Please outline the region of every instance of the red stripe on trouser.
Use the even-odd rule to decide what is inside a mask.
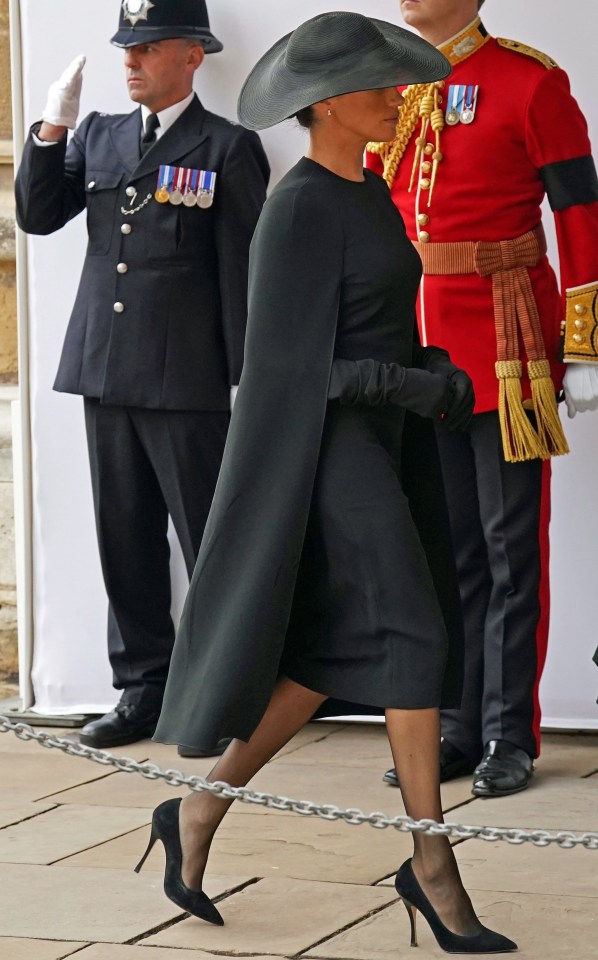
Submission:
[[[539,697],[539,687],[547,655],[550,611],[550,593],[549,570],[550,547],[549,540],[549,527],[551,512],[551,495],[550,491],[551,477],[551,460],[543,462],[541,499],[539,524],[540,574],[539,592],[540,612],[536,633],[537,669],[533,694],[534,702],[533,731],[536,742],[537,756],[540,752],[540,734],[541,712]]]

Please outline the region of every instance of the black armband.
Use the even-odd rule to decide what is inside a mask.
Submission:
[[[598,178],[592,155],[585,156],[544,165],[539,171],[544,184],[549,202],[552,210],[556,211],[579,205],[583,205],[598,201]]]

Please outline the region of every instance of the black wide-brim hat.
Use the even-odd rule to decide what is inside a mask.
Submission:
[[[206,53],[220,52],[223,48],[222,43],[211,33],[207,9],[205,0],[122,0],[118,31],[111,39],[112,44],[124,48],[163,40],[180,38],[193,39],[203,46]]]
[[[387,22],[348,12],[332,12],[319,15],[307,21],[277,42],[258,62],[244,83],[238,102],[238,118],[242,125],[251,130],[265,129],[293,116],[308,106],[334,96],[365,90],[436,81],[447,77],[451,71],[451,63],[437,49],[414,33]]]

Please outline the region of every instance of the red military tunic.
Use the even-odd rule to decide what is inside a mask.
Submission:
[[[427,89],[409,88],[396,142],[389,145],[372,145],[367,166],[386,176],[395,203],[404,218],[409,237],[418,244],[425,265],[418,312],[422,342],[447,348],[454,363],[468,371],[475,385],[477,413],[500,410],[496,313],[494,278],[474,272],[429,272],[444,244],[456,245],[454,266],[463,269],[458,252],[477,250],[480,241],[499,244],[507,260],[515,240],[540,227],[542,201],[547,194],[556,220],[561,276],[560,290],[553,268],[541,252],[526,269],[525,281],[533,293],[553,385],[544,383],[554,408],[554,392],[562,388],[561,335],[565,331],[563,356],[566,361],[598,361],[598,186],[585,120],[570,91],[567,75],[549,58],[517,43],[490,38],[479,18],[440,48],[454,66],[450,79]],[[533,730],[539,750],[538,684],[546,655],[549,610],[548,541],[550,463],[544,464],[538,529],[539,569],[503,597],[505,628],[501,651],[492,647],[496,641],[482,616],[483,627],[470,625],[469,648],[483,647],[482,661],[489,656],[515,659],[522,680],[516,691],[497,678],[490,690],[487,676],[464,691],[464,701],[490,697],[503,704],[501,723],[510,716],[511,740],[533,754],[527,726],[529,699],[533,699]],[[508,611],[525,593],[532,605],[540,600],[535,639],[536,660],[517,651],[518,615]],[[473,122],[446,123],[458,87],[478,87]],[[482,602],[474,598],[478,556],[467,553],[460,571],[472,618]],[[443,99],[439,112],[423,126],[408,104],[430,92]],[[485,502],[502,503],[501,477],[487,474],[475,480],[484,487]],[[515,354],[522,362],[524,407],[531,404],[524,345],[520,334],[511,338]],[[482,743],[503,733],[486,733],[496,727],[482,706]],[[453,721],[450,736],[466,737],[467,710],[463,720]],[[497,533],[483,529],[488,544],[480,544],[480,552],[493,551]],[[413,188],[409,191],[418,141],[423,131],[422,154],[415,166]],[[432,189],[434,153],[442,153]],[[504,530],[516,554],[516,531]],[[506,459],[528,459],[549,453],[510,457]],[[483,521],[472,515],[472,528]],[[487,576],[494,577],[489,559]]]
[[[587,325],[580,331],[573,327],[571,335],[581,339],[579,356],[569,335],[566,359],[597,360],[598,354],[595,332],[598,267],[598,189],[591,160],[586,121],[570,91],[567,75],[548,58],[525,47],[489,37],[478,19],[458,36],[439,47],[455,66],[441,92],[443,113],[450,109],[449,97],[451,85],[475,85],[479,88],[474,121],[444,126],[440,139],[441,160],[429,207],[432,153],[437,141],[429,123],[426,133],[428,152],[422,154],[411,193],[409,187],[421,121],[417,125],[391,186],[393,199],[402,214],[411,240],[425,243],[511,240],[536,228],[541,220],[541,204],[548,189],[556,220],[561,272],[561,293],[553,270],[545,256],[529,270],[555,389],[560,390],[564,368],[559,361],[559,339],[565,314],[565,292],[572,289],[568,311],[575,321],[575,309],[589,313],[578,322]],[[423,342],[447,348],[454,363],[468,371],[473,380],[477,399],[476,413],[498,408],[497,356],[492,278],[471,273],[446,276],[425,275],[422,285],[418,315]],[[368,166],[382,174],[381,156],[368,153]],[[525,374],[525,353],[520,343],[520,357],[524,361],[523,396],[530,397],[529,382]]]

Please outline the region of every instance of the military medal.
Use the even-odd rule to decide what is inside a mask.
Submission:
[[[176,182],[175,189],[170,192],[169,197],[169,202],[174,205],[177,206],[183,203],[183,180],[185,171],[184,168],[175,168],[176,174]]]
[[[467,92],[464,98],[464,105],[460,117],[461,123],[468,125],[472,123],[475,117],[478,93],[479,87],[471,85],[467,87]]]
[[[170,196],[170,191],[173,181],[174,170],[172,167],[165,165],[161,165],[160,167],[158,179],[158,187],[154,195],[155,200],[161,204],[168,203]]]
[[[474,120],[476,111],[479,87],[476,85],[450,85],[447,101],[446,123],[451,126],[455,126],[460,123],[467,125],[471,124]]]
[[[186,176],[185,191],[183,197],[183,204],[187,207],[194,207],[197,203],[197,197],[195,191],[198,178],[198,170],[188,169],[186,172]]]
[[[208,209],[213,205],[215,188],[216,176],[215,172],[203,170],[199,172],[198,206],[202,209]]]
[[[211,171],[203,171],[191,168],[186,168],[160,165],[157,188],[153,196],[156,201],[163,204],[169,202],[175,206],[183,205],[190,209],[196,206],[202,209],[207,209],[213,205],[216,179],[216,173]]]
[[[456,85],[450,85],[447,101],[448,107],[446,114],[446,121],[448,125],[453,126],[457,125],[460,121],[460,111],[458,107],[459,99],[459,93],[460,87]]]

